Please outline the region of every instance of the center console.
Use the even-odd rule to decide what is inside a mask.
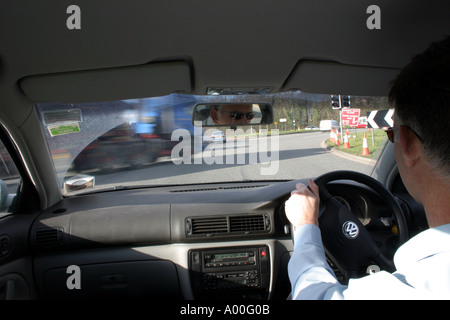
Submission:
[[[189,265],[191,281],[194,298],[199,299],[267,299],[270,281],[270,259],[268,246],[262,245],[260,246],[221,248],[217,248],[194,250],[189,250]]]

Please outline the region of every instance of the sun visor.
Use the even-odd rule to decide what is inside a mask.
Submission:
[[[347,65],[334,62],[322,61],[302,60],[296,65],[283,86],[283,91],[296,90],[312,93],[335,93],[365,96],[386,96],[388,93],[390,80],[391,82],[401,70],[396,68],[372,67],[365,66]]]
[[[173,93],[190,93],[192,89],[191,77],[189,63],[182,61],[160,62],[137,66],[86,71],[31,76],[23,78],[19,82],[20,87],[28,98],[36,102],[54,102],[73,103],[106,101],[167,95]]]

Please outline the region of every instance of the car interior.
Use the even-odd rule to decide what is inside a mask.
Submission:
[[[343,285],[351,278],[365,276],[375,268],[394,271],[392,260],[395,250],[408,239],[428,227],[423,208],[407,193],[397,169],[392,144],[385,142],[374,160],[360,171],[358,160],[339,165],[340,158],[317,142],[299,152],[297,145],[328,139],[328,131],[310,130],[306,133],[265,135],[268,131],[292,126],[288,116],[280,116],[280,101],[287,101],[285,110],[293,111],[296,97],[313,107],[332,112],[330,94],[340,94],[358,97],[387,97],[390,82],[414,55],[421,53],[432,43],[449,35],[448,1],[425,2],[416,0],[374,1],[329,0],[167,1],[37,1],[3,1],[0,7],[0,168],[0,300],[103,299],[168,299],[188,301],[234,300],[243,301],[286,301],[291,291],[287,267],[293,248],[290,226],[283,207],[297,183],[315,179],[321,188],[321,230],[329,264]],[[350,244],[341,231],[343,221],[356,220],[365,234]],[[219,124],[207,119],[212,112],[228,115],[232,122]],[[214,142],[210,136],[215,130],[224,134]],[[247,157],[225,153],[245,150]],[[270,152],[262,152],[263,146],[270,146]],[[216,156],[210,163],[205,154]],[[316,122],[297,126],[320,125]],[[217,158],[223,147],[224,157]]]

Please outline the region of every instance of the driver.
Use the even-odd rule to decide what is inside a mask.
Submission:
[[[447,138],[450,134],[450,51],[450,37],[440,42],[432,44],[425,52],[415,57],[400,73],[392,83],[389,95],[389,101],[395,108],[394,128],[387,130],[388,137],[394,144],[394,150],[399,172],[406,187],[415,200],[424,206],[429,228],[412,238],[398,249],[394,257],[396,271],[392,274],[385,271],[378,272],[359,279],[350,279],[347,287],[340,284],[326,261],[318,220],[320,199],[318,186],[310,179],[308,185],[298,184],[286,204],[286,215],[294,227],[294,250],[288,267],[293,299],[450,299],[450,142]]]

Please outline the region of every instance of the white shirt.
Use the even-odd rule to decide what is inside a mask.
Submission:
[[[294,233],[294,251],[288,266],[288,271],[292,289],[292,299],[450,299],[450,224],[448,224],[424,231],[412,238],[398,249],[394,257],[394,262],[398,271],[391,273],[383,271],[358,279],[351,279],[346,287],[338,282],[326,260],[319,227],[312,225],[305,225],[297,229]]]

